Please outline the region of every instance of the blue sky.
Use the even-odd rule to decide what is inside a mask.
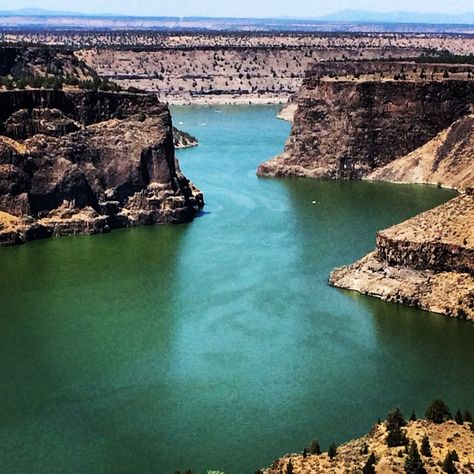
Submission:
[[[0,9],[39,8],[57,10],[64,10],[89,13],[113,13],[137,15],[176,16],[209,16],[220,17],[224,16],[241,17],[275,17],[279,16],[300,17],[317,17],[340,10],[351,9],[359,9],[377,11],[407,11],[429,13],[462,13],[474,10],[474,0],[399,0],[395,1],[367,0],[340,0],[336,1],[320,0],[178,0],[40,0],[0,0]]]

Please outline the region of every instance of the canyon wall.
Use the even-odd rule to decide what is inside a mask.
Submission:
[[[376,250],[356,263],[336,270],[330,276],[330,285],[357,291],[389,301],[406,304],[430,311],[474,321],[474,134],[474,83],[470,65],[419,64],[411,62],[346,62],[319,63],[308,72],[305,82],[295,100],[297,106],[291,135],[281,156],[261,165],[256,172],[262,176],[302,176],[326,179],[366,179],[413,183],[434,183],[464,191],[464,195],[408,221],[378,233]],[[452,77],[466,74],[464,79]]]
[[[375,251],[354,264],[334,270],[330,277],[330,284],[340,288],[354,290],[392,302],[406,304],[430,311],[474,321],[474,195],[469,191],[443,205],[378,233]]]
[[[412,67],[400,62],[396,68],[389,63],[385,65],[369,63],[359,64],[357,70],[350,63],[342,66],[318,65],[309,72],[296,100],[298,105],[294,118],[294,124],[283,154],[261,165],[256,172],[261,176],[303,176],[327,179],[360,179],[378,168],[419,148],[453,123],[473,110],[474,98],[474,80],[446,79],[440,77],[441,67],[424,65],[426,75],[434,74],[437,80],[399,80],[393,78]],[[420,64],[416,74],[421,74]],[[338,77],[334,77],[339,69]]]
[[[470,187],[474,186],[474,115],[472,114],[461,118],[426,144],[405,156],[395,160],[388,164],[371,172],[365,179],[376,181],[386,181],[398,183],[418,183],[433,184],[463,191]]]
[[[0,244],[12,244],[53,235],[106,232],[113,228],[158,223],[177,223],[190,221],[204,204],[202,194],[183,176],[175,159],[171,117],[168,108],[157,100],[155,95],[143,95],[77,91],[30,90],[0,92]]]

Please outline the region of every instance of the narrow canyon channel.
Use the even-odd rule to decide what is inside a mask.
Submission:
[[[290,126],[276,118],[276,106],[234,106],[230,107],[177,107],[172,110],[175,125],[199,138],[200,147],[177,152],[183,172],[203,191],[207,204],[201,216],[191,224],[119,230],[107,235],[59,238],[0,249],[0,465],[5,472],[172,473],[190,468],[199,474],[215,468],[230,474],[252,473],[286,452],[299,451],[317,435],[323,448],[363,435],[394,406],[421,414],[433,398],[444,398],[452,408],[474,408],[474,325],[332,288],[326,284],[332,268],[353,262],[374,248],[375,232],[450,199],[456,193],[434,187],[356,182],[321,182],[304,179],[258,179],[255,173],[257,165],[282,151]]]

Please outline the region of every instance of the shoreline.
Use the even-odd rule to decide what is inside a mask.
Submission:
[[[206,105],[285,105],[291,95],[277,96],[239,95],[221,95],[200,96],[192,97],[188,96],[166,97],[158,96],[160,102],[172,106]]]

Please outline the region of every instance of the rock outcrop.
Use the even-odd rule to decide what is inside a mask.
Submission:
[[[297,101],[297,97],[296,95],[292,95],[288,100],[286,104],[282,107],[277,116],[277,118],[293,123],[294,121],[294,117],[298,107]]]
[[[177,223],[190,221],[204,204],[202,194],[183,176],[175,159],[172,126],[169,110],[152,95],[75,91],[30,90],[0,92],[0,244],[14,244],[47,236],[106,232],[113,228],[158,223]]]
[[[298,105],[291,134],[282,155],[261,165],[256,173],[261,176],[303,176],[327,179],[359,179],[369,174],[374,170],[410,153],[432,139],[459,119],[472,111],[474,102],[474,80],[445,79],[438,72],[434,73],[434,66],[425,65],[426,71],[418,72],[424,79],[399,80],[402,68],[409,69],[412,65],[405,63],[343,63],[319,63],[309,71],[296,100]]]
[[[365,179],[380,181],[387,181],[401,183],[419,183],[434,184],[463,191],[467,188],[474,186],[474,115],[471,114],[458,120],[447,129],[438,134],[435,138],[416,150],[370,173]]]
[[[375,458],[375,473],[405,473],[405,464],[408,454],[404,447],[388,447],[386,440],[388,431],[386,423],[375,424],[368,435],[362,437],[339,446],[332,460],[326,452],[319,454],[291,454],[277,460],[268,468],[263,470],[261,474],[276,474],[287,472],[288,465],[291,461],[292,469],[293,474],[347,473],[361,473],[372,453]],[[454,421],[448,421],[438,424],[425,420],[409,421],[407,425],[403,430],[411,444],[414,440],[420,452],[423,438],[427,437],[431,452],[430,457],[421,452],[420,458],[428,474],[443,473],[443,463],[449,451],[455,451],[458,457],[454,464],[458,472],[463,473],[472,472],[472,463],[474,456],[474,433],[471,423],[458,424]]]
[[[198,146],[198,142],[197,138],[186,132],[173,127],[173,132],[175,150],[176,149],[190,148]]]
[[[354,290],[392,302],[406,304],[430,311],[474,321],[474,197],[469,191],[443,205],[419,215],[405,222],[378,233],[376,250],[361,260],[349,266],[337,269],[331,274],[330,284],[337,287]]]
[[[471,65],[421,64],[406,62],[368,62],[346,61],[320,63],[310,70],[295,101],[298,105],[291,134],[283,154],[259,166],[257,173],[262,176],[302,176],[326,179],[365,179],[404,182],[434,183],[463,191],[474,187],[474,84]],[[352,265],[335,270],[330,277],[330,284],[381,298],[388,301],[407,304],[427,310],[474,321],[474,197],[470,192],[438,208],[378,234],[376,251]]]

